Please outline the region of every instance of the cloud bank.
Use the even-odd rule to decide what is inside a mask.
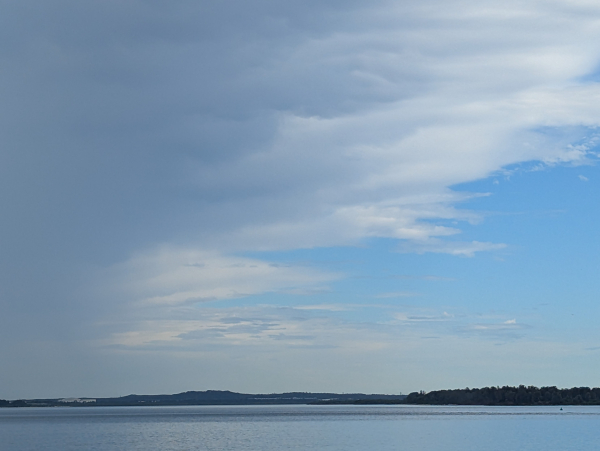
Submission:
[[[398,240],[395,250],[471,257],[480,252],[498,251],[511,243],[460,240],[461,226],[480,223],[484,217],[460,204],[487,193],[464,193],[452,187],[499,173],[527,161],[542,167],[589,164],[596,160],[597,128],[600,124],[600,6],[591,1],[375,1],[225,1],[217,3],[190,1],[167,2],[142,0],[76,2],[71,0],[49,0],[42,5],[25,0],[0,2],[1,37],[0,204],[2,211],[0,301],[8,316],[18,320],[4,329],[14,336],[62,336],[74,323],[103,321],[124,309],[140,319],[159,304],[167,321],[195,302],[232,299],[255,294],[316,289],[342,277],[299,265],[279,267],[251,253],[359,245],[372,237]],[[13,356],[12,348],[4,346],[2,355]]]

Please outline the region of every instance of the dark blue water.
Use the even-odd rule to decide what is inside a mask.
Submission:
[[[9,451],[132,450],[158,451],[183,450],[235,450],[278,451],[282,450],[397,451],[567,451],[595,451],[600,449],[600,407],[553,407],[453,407],[409,406],[239,406],[193,407],[152,407],[10,408],[0,409],[0,449]]]

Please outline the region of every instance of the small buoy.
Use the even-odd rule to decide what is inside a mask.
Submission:
[[[563,409],[561,406],[560,410],[562,411]]]

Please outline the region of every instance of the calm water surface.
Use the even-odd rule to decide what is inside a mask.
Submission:
[[[128,450],[160,451],[183,450],[235,450],[278,451],[282,450],[407,451],[531,451],[600,450],[600,407],[564,407],[562,413],[559,407],[478,407],[398,406],[301,406],[236,406],[144,407],[32,408],[0,408],[0,449],[13,451]]]

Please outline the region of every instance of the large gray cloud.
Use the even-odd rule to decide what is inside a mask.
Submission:
[[[450,190],[451,185],[481,178],[512,164],[536,159],[550,165],[594,159],[590,144],[568,147],[600,123],[600,87],[592,80],[600,55],[599,7],[592,2],[468,2],[250,1],[201,2],[122,1],[82,2],[53,0],[48,2],[0,1],[0,209],[0,298],[5,336],[40,338],[89,337],[90,330],[82,326],[122,312],[122,306],[152,298],[191,300],[204,297],[226,300],[235,292],[254,293],[320,283],[336,275],[315,275],[305,268],[272,269],[267,263],[230,256],[245,251],[356,244],[366,237],[379,236],[410,240],[407,251],[467,254],[501,247],[501,243],[445,243],[442,238],[461,231],[435,222],[440,219],[476,222],[478,215],[454,207],[467,196]],[[203,283],[218,269],[229,290],[205,290]],[[267,275],[260,283],[250,283],[247,268],[265,269]],[[16,347],[4,343],[3,356],[14,360]],[[116,272],[135,278],[125,290]],[[541,127],[560,130],[548,139]]]

